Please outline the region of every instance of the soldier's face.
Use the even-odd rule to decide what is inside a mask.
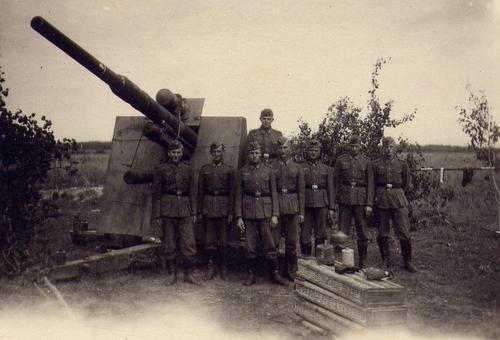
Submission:
[[[271,125],[274,120],[274,118],[272,117],[267,117],[265,116],[260,118],[262,128],[271,128]]]
[[[290,154],[290,149],[288,144],[283,144],[285,145],[280,145],[277,150],[278,157],[283,158],[288,158]]]
[[[350,154],[354,156],[358,156],[360,152],[360,145],[358,144],[351,144],[349,147]]]
[[[170,150],[168,153],[168,155],[170,159],[173,163],[179,163],[183,155],[183,151],[180,149],[176,149],[178,150]]]
[[[257,164],[260,162],[261,158],[261,150],[259,149],[255,150],[253,150],[249,151],[249,162],[252,164]]]
[[[319,148],[310,148],[309,150],[308,148],[307,155],[309,160],[315,160],[319,159],[321,152]]]
[[[212,157],[214,162],[219,162],[223,160],[224,152],[224,151],[221,145],[220,147],[215,148],[210,151]]]
[[[391,143],[384,145],[383,150],[384,155],[388,157],[392,158],[395,156],[396,152],[396,146],[394,143]]]

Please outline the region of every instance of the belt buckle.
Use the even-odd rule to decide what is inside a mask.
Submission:
[[[269,153],[263,153],[263,157],[265,160],[269,159],[269,155],[270,157]]]
[[[352,181],[350,183],[351,187],[355,187],[357,183],[358,182]]]
[[[311,187],[313,191],[319,190],[318,189],[318,185],[317,184],[313,184]]]
[[[176,196],[182,196],[182,191],[178,190],[176,192]]]
[[[288,193],[288,189],[286,188],[282,188],[281,191],[283,194],[287,194]]]
[[[394,186],[390,183],[386,184],[386,186],[387,189],[392,189],[393,187]]]
[[[255,197],[257,198],[261,197],[261,192],[257,190],[256,192],[255,190]]]
[[[218,190],[214,190],[213,193],[213,195],[218,195],[219,193],[219,191]]]

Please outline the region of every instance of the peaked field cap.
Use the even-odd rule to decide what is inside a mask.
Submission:
[[[263,117],[273,117],[273,111],[271,109],[267,108],[266,108],[261,111],[260,115],[261,119]]]
[[[251,151],[260,150],[261,148],[260,144],[256,141],[253,141],[249,143],[248,147],[248,151]]]
[[[183,150],[183,146],[181,142],[177,140],[175,140],[171,142],[168,147],[168,151],[179,150]]]
[[[357,135],[352,135],[349,139],[348,144],[353,145],[360,144],[360,137]]]
[[[310,140],[307,146],[307,149],[317,148],[321,149],[321,145],[320,141],[316,139],[311,139],[313,140]]]
[[[210,151],[211,151],[220,147],[222,147],[222,151],[223,150],[225,149],[225,145],[221,142],[217,141],[213,142],[212,142],[210,146]]]
[[[394,139],[391,137],[384,137],[382,140],[382,146],[387,146],[392,144],[396,144]]]

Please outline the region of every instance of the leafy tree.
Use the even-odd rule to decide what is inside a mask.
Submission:
[[[500,164],[494,148],[500,137],[500,129],[490,112],[491,108],[484,92],[480,91],[478,95],[472,91],[470,83],[466,87],[469,95],[468,100],[470,106],[466,108],[459,106],[455,107],[458,111],[459,117],[458,121],[461,125],[463,131],[469,138],[468,148],[476,153],[476,157],[486,166],[491,168],[490,171],[492,182],[495,192],[495,197],[497,204],[498,211],[497,216],[498,220],[497,229],[497,233],[500,233],[500,193],[499,184],[494,167],[499,168]]]
[[[52,123],[43,115],[38,123],[35,112],[27,115],[20,110],[12,112],[8,109],[5,100],[9,92],[4,86],[4,73],[0,66],[0,193],[0,257],[0,272],[21,272],[26,265],[33,259],[32,249],[36,228],[50,217],[56,207],[51,204],[41,203],[39,191],[41,183],[47,178],[47,174],[55,160],[69,157],[70,152],[76,144],[74,140],[56,141],[51,130]]]

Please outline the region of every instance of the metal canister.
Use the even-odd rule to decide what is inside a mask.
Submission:
[[[335,262],[334,252],[333,245],[329,244],[327,240],[325,240],[324,244],[319,244],[316,248],[316,257],[318,264],[333,265]]]
[[[354,267],[354,253],[353,249],[345,247],[342,251],[342,264],[343,262],[344,266],[349,267],[349,268]]]

